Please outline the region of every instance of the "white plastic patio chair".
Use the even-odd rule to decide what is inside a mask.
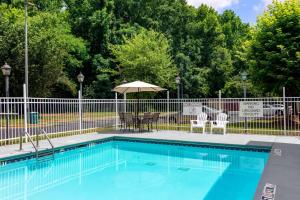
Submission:
[[[215,129],[223,129],[224,132],[223,132],[225,136],[226,132],[226,128],[227,124],[229,121],[227,121],[227,116],[228,118],[227,114],[223,113],[219,113],[217,116],[215,121],[211,121],[211,134],[214,128]]]
[[[205,128],[206,124],[208,121],[207,119],[208,117],[206,113],[202,113],[198,115],[197,116],[197,120],[193,120],[189,121],[191,122],[191,133],[193,132],[193,128],[202,128],[203,130],[203,135],[205,132]]]

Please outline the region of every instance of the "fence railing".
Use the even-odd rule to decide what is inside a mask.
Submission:
[[[196,115],[185,115],[183,106],[187,103],[200,103],[202,111],[207,113],[210,120],[215,120],[218,113],[222,112],[227,113],[229,122],[227,129],[228,133],[258,134],[277,135],[300,135],[300,119],[299,115],[300,97],[252,98],[238,98],[184,99],[129,99],[125,100],[121,99],[64,99],[42,98],[18,98],[0,98],[0,145],[18,143],[22,134],[26,140],[24,132],[26,131],[33,137],[42,129],[53,137],[58,137],[89,132],[99,131],[101,129],[112,129],[118,128],[118,112],[127,112],[138,113],[151,112],[160,112],[160,117],[158,123],[158,129],[163,130],[174,130],[189,131],[190,120],[196,119]],[[263,106],[263,116],[257,117],[241,117],[239,111],[239,106],[242,101],[262,102]]]
[[[159,128],[163,130],[181,130],[188,131],[190,128],[190,120],[196,119],[196,115],[185,115],[183,111],[184,104],[189,103],[200,103],[202,106],[202,111],[208,114],[209,120],[215,120],[217,115],[221,112],[227,113],[229,123],[227,129],[229,133],[265,134],[270,135],[300,135],[300,122],[299,115],[300,97],[287,97],[284,102],[282,98],[278,97],[278,98],[226,98],[218,99],[219,98],[212,99],[173,99],[143,100],[127,100],[125,105],[124,101],[120,100],[118,110],[126,112],[135,112],[137,106],[139,101],[139,110],[141,113],[146,112],[160,112]],[[241,117],[239,111],[239,106],[242,101],[259,102],[263,103],[263,115],[260,117]],[[208,126],[207,133],[209,130]]]

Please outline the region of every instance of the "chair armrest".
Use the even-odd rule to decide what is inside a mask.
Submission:
[[[194,123],[197,122],[197,120],[190,120],[191,125],[192,124],[196,124]]]

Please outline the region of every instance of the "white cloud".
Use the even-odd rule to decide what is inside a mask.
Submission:
[[[271,5],[273,0],[261,0],[261,2],[253,6],[253,9],[254,11],[259,13],[266,9],[267,9],[267,8],[270,3]],[[281,1],[285,1],[283,0],[278,0]]]
[[[264,3],[264,8],[265,8],[270,4],[272,3],[272,0],[262,0]]]
[[[205,4],[210,6],[216,9],[217,10],[223,9],[224,8],[232,6],[230,5],[238,4],[239,2],[239,0],[187,0],[187,3],[196,7],[198,7],[202,4]]]

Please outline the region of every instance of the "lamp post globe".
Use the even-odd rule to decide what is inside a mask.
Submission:
[[[5,91],[6,97],[9,97],[9,77],[11,73],[11,68],[6,62],[1,68],[3,75],[5,79]]]
[[[83,95],[81,94],[83,93],[82,88],[82,84],[84,80],[84,76],[81,71],[77,76],[77,79],[80,84],[80,97],[81,99]]]
[[[241,78],[243,82],[244,97],[245,99],[246,97],[246,92],[247,94],[246,89],[247,89],[246,86],[246,82],[248,74],[246,71],[243,71],[241,74]]]
[[[175,78],[175,81],[177,85],[177,97],[179,100],[180,96],[180,85],[181,79],[179,75]]]
[[[11,68],[6,62],[1,68],[3,75],[3,76],[7,77],[5,76],[10,76],[11,72]]]
[[[84,76],[81,71],[77,76],[77,79],[79,83],[82,83],[83,82],[85,77]]]
[[[246,81],[247,79],[248,73],[245,71],[244,70],[241,74],[241,77],[243,81]]]
[[[180,76],[178,76],[175,78],[176,84],[180,84],[181,79]]]

